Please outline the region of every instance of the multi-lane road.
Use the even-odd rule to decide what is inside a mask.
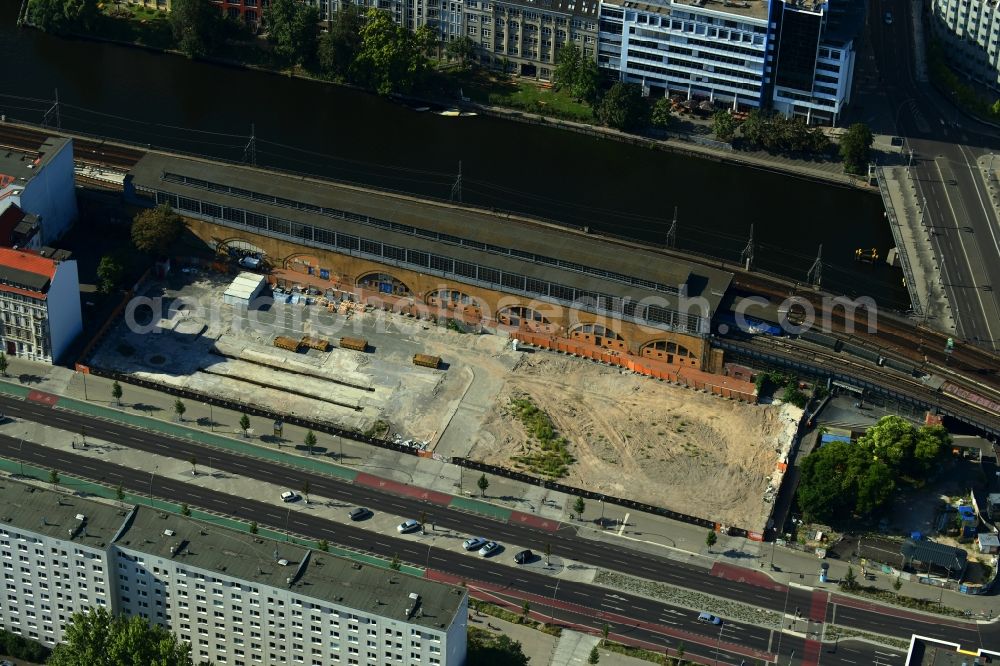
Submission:
[[[919,9],[922,4],[895,0],[881,0],[872,5],[868,28],[882,91],[888,99],[890,112],[894,114],[891,126],[885,129],[906,137],[905,151],[913,150],[912,171],[918,201],[926,203],[923,220],[941,264],[940,277],[953,308],[958,336],[992,350],[1000,350],[1000,226],[976,160],[1000,149],[997,130],[984,125],[963,114],[930,85],[915,43],[915,21],[920,22]],[[882,19],[886,11],[893,12],[894,20],[889,25]],[[992,166],[1000,170],[1000,159]]]
[[[980,625],[860,605],[822,590],[726,580],[704,568],[583,538],[569,525],[553,533],[522,524],[508,524],[302,470],[214,448],[51,407],[46,404],[1,397],[0,408],[11,417],[42,423],[74,433],[85,427],[89,435],[124,446],[182,460],[212,458],[212,468],[294,489],[308,480],[313,493],[351,506],[361,504],[402,516],[415,516],[425,511],[436,526],[463,534],[482,534],[507,543],[541,549],[549,543],[554,557],[567,557],[578,562],[669,583],[780,612],[794,613],[796,608],[813,621],[810,632],[829,622],[904,638],[914,633],[960,641],[967,646],[1000,646],[1000,634],[993,625]],[[630,638],[666,647],[684,640],[690,654],[704,655],[720,638],[712,628],[698,623],[690,610],[597,586],[556,579],[530,568],[517,569],[497,562],[472,560],[457,545],[454,552],[295,512],[294,516],[275,498],[237,498],[96,459],[29,445],[12,438],[0,437],[0,455],[115,485],[120,483],[139,495],[148,492],[153,481],[152,494],[205,509],[390,557],[397,553],[404,559],[510,594],[532,598],[532,607],[539,613],[596,628],[607,621]],[[721,647],[731,660],[742,651],[777,653],[812,664],[821,653],[821,663],[876,663],[851,659],[849,650],[871,648],[841,645],[836,652],[814,641],[742,623],[730,623],[731,635],[721,635]]]

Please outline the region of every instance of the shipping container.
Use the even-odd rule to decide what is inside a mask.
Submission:
[[[436,356],[421,354],[415,354],[413,358],[413,363],[416,365],[437,369],[440,365],[441,359]]]
[[[357,351],[366,351],[368,345],[366,340],[364,339],[348,337],[344,337],[340,339],[340,347]]]

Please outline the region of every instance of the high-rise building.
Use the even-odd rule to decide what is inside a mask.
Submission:
[[[462,666],[465,662],[468,596],[463,588],[432,582],[415,576],[142,507],[125,509],[16,482],[0,484],[0,556],[7,590],[0,600],[0,624],[9,631],[51,646],[60,641],[71,613],[103,604],[112,612],[141,616],[170,630],[190,645],[195,663],[206,659],[225,666],[280,665]]]

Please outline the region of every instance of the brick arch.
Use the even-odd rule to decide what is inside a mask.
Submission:
[[[698,356],[682,344],[675,341],[664,339],[658,339],[647,342],[643,345],[640,351],[640,355],[651,358],[662,360],[668,363],[674,363],[686,365],[697,365]]]
[[[413,292],[411,288],[404,282],[390,273],[375,271],[371,271],[360,275],[355,282],[356,286],[375,291],[381,294],[387,294],[397,296],[410,296]]]
[[[262,256],[267,254],[265,250],[252,241],[242,237],[232,237],[216,241],[216,252],[219,254],[228,255],[231,248],[241,254],[246,253],[256,253]]]
[[[571,328],[568,336],[572,339],[602,347],[624,351],[628,351],[628,346],[626,340],[616,331],[601,324],[591,323],[581,323]]]
[[[446,316],[455,316],[467,320],[478,321],[482,319],[482,302],[477,298],[460,290],[445,288],[440,288],[428,292],[423,300],[429,305],[440,309],[442,314]]]
[[[552,334],[558,329],[551,321],[540,312],[530,307],[524,306],[509,306],[500,309],[497,314],[497,321],[503,325],[535,332]]]
[[[288,255],[279,263],[284,270],[309,275],[319,274],[318,268],[320,264],[320,260],[316,254],[303,252]]]

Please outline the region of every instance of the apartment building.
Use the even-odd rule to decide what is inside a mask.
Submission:
[[[468,597],[464,588],[432,582],[389,569],[356,562],[317,551],[141,507],[124,509],[12,481],[0,485],[0,556],[7,590],[0,604],[0,621],[6,629],[51,646],[62,639],[66,621],[73,612],[104,604],[114,613],[137,615],[165,627],[190,645],[195,663],[205,660],[228,666],[270,665],[460,666],[465,663]]]
[[[107,505],[13,481],[6,481],[0,485],[0,561],[2,565],[5,589],[0,602],[0,621],[4,629],[52,647],[63,639],[65,625],[72,613],[98,606],[112,607],[116,585],[110,548],[124,524],[125,512]]]
[[[465,33],[478,45],[480,62],[485,66],[501,69],[522,76],[551,81],[556,62],[557,53],[562,46],[572,43],[577,46],[584,58],[592,60],[596,57],[600,4],[598,0],[466,0]]]
[[[38,245],[49,245],[63,236],[76,220],[78,213],[74,185],[73,139],[59,137],[47,139],[37,151],[23,152],[12,150],[0,150],[0,215],[13,204],[25,213],[34,215],[39,225]]]
[[[50,363],[59,361],[82,330],[82,314],[76,261],[68,260],[68,253],[44,248],[45,255],[25,250],[0,248],[0,349],[9,355]]]
[[[614,73],[621,80],[641,85],[645,94],[658,97],[678,93],[687,98],[707,99],[737,108],[765,106],[767,101],[766,80],[769,41],[768,2],[764,0],[646,0],[602,2],[600,18],[599,66]]]
[[[974,80],[996,89],[1000,89],[1000,57],[998,53],[998,41],[1000,37],[1000,7],[992,0],[933,0],[932,5],[934,35],[944,43],[944,51],[951,65],[960,70]]]

